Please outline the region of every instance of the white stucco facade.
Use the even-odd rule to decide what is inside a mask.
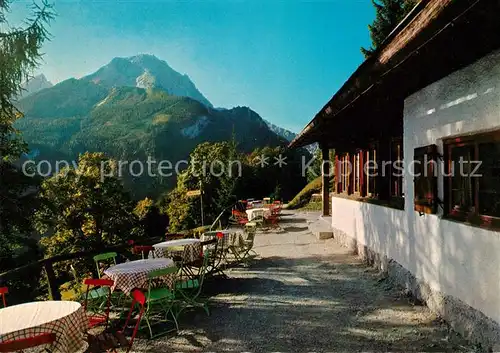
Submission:
[[[418,280],[426,282],[432,289],[459,299],[500,324],[500,232],[491,231],[443,219],[441,207],[436,215],[420,215],[414,209],[413,178],[406,169],[404,181],[405,211],[334,197],[332,201],[332,227],[338,229],[375,252],[395,260],[414,275]],[[485,57],[464,69],[460,70],[414,94],[405,100],[404,121],[404,155],[407,162],[413,160],[413,152],[415,148],[433,144],[437,144],[439,152],[443,154],[443,139],[451,137],[500,129],[500,50]],[[438,197],[443,200],[443,178],[440,174],[438,178]]]

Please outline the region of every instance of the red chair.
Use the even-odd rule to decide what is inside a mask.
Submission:
[[[278,223],[280,218],[281,207],[279,206],[277,207],[272,207],[270,210],[270,214],[264,216],[265,220],[269,223],[272,228],[277,228],[279,227]]]
[[[145,310],[146,297],[140,290],[134,289],[131,294],[133,300],[131,306],[130,311],[127,318],[122,331],[119,331],[119,334],[123,335],[123,333],[126,329],[131,318],[133,312],[135,308],[136,304],[138,304],[140,309],[136,324],[135,324],[133,332],[131,337],[128,342],[128,346],[127,353],[131,350],[136,335],[139,329],[141,320]]]
[[[6,300],[6,294],[8,294],[8,287],[0,287],[0,294],[2,298],[4,308],[5,307],[7,307]]]
[[[89,335],[89,348],[87,352],[95,353],[108,352],[117,352],[116,348],[126,348],[126,353],[131,351],[136,335],[139,329],[140,323],[145,310],[145,305],[146,299],[144,294],[138,289],[134,289],[131,294],[133,301],[127,318],[122,331],[118,331],[113,333],[104,332],[97,336]],[[126,339],[124,332],[127,328],[136,304],[139,304],[140,309],[138,318],[136,323],[130,340]]]
[[[141,246],[139,245],[133,247],[133,253],[136,254],[141,254],[143,260],[151,251],[151,253],[154,259],[154,246],[144,245]]]
[[[244,226],[245,224],[249,222],[246,212],[242,212],[237,210],[233,210],[232,213],[233,220],[235,224]]]
[[[55,333],[44,333],[36,336],[14,340],[1,342],[0,345],[0,352],[16,352],[35,347],[39,346],[44,345],[52,344],[56,339]]]
[[[111,298],[111,288],[114,284],[114,281],[109,279],[85,279],[84,283],[87,287],[86,291],[85,300],[83,307],[87,314],[89,321],[89,327],[92,328],[99,325],[105,323],[107,328],[109,318]],[[96,300],[100,303],[99,308],[100,309],[103,303],[102,299],[106,298],[106,308],[105,313],[93,313],[89,314],[88,310],[89,308],[89,297]]]

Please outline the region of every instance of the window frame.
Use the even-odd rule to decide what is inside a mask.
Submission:
[[[480,214],[480,178],[476,177],[468,177],[473,178],[474,186],[472,189],[473,210],[463,211],[465,212],[454,211],[452,188],[453,188],[453,178],[450,174],[452,159],[452,152],[454,148],[469,146],[473,147],[475,161],[479,161],[479,145],[485,143],[496,143],[500,144],[500,129],[495,131],[485,132],[476,134],[444,139],[443,144],[445,167],[445,175],[443,180],[444,190],[444,217],[455,220],[472,224],[484,228],[500,230],[500,217]]]
[[[390,149],[391,156],[390,156],[392,164],[391,168],[390,181],[390,189],[391,197],[395,197],[404,198],[404,191],[403,187],[404,181],[404,174],[398,177],[394,176],[397,171],[394,167],[394,163],[399,162],[404,162],[403,140],[402,136],[398,138],[393,138],[391,141],[391,151]],[[394,149],[396,151],[394,154]]]
[[[434,170],[433,165],[437,166],[438,162],[438,154],[437,145],[433,144],[426,146],[415,148],[413,154],[414,166],[416,165],[415,161],[419,161],[421,166],[421,172],[427,173],[424,175],[416,176],[415,170],[413,170],[413,189],[414,195],[413,194],[414,210],[420,213],[429,214],[437,214],[437,206],[439,202],[438,196],[437,179],[437,170]],[[422,197],[416,193],[419,188],[418,184],[422,177],[430,186],[429,190],[426,190],[425,195]],[[426,159],[430,162],[434,162],[434,164],[427,164],[428,169],[425,172],[423,163]]]

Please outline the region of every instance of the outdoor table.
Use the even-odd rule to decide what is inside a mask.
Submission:
[[[162,242],[157,244],[153,245],[154,249],[154,256],[157,258],[169,258],[178,257],[182,258],[184,263],[189,263],[198,260],[201,256],[202,251],[201,247],[201,243],[200,239],[189,238],[191,239],[179,239]]]
[[[254,201],[248,204],[250,205],[252,209],[256,208],[260,208],[264,205],[262,201],[258,200],[259,201]]]
[[[218,233],[222,233],[223,237],[218,239],[218,245],[224,249],[231,247],[238,247],[242,246],[243,242],[243,235],[241,232],[237,232],[233,230],[229,230],[210,231],[203,234],[201,238],[202,241],[207,241],[212,239],[217,236]]]
[[[148,259],[138,260],[122,263],[111,267],[104,271],[105,275],[114,281],[114,285],[110,288],[113,291],[118,288],[125,293],[130,293],[134,288],[138,288],[142,289],[147,288],[148,277],[148,273],[154,270],[162,269],[174,266],[174,262],[172,259],[164,258],[159,258],[155,259]],[[172,289],[175,282],[175,274],[161,277],[162,282]]]
[[[0,310],[0,342],[32,337],[44,333],[56,333],[56,340],[53,344],[44,346],[55,352],[70,353],[84,351],[88,346],[85,340],[85,334],[89,328],[88,319],[83,308],[80,303],[71,301],[39,301],[6,307]]]
[[[246,210],[247,216],[249,221],[251,221],[259,217],[264,217],[265,214],[270,212],[268,208],[254,208]]]

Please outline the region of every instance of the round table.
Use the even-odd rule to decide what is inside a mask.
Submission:
[[[178,257],[182,258],[184,263],[187,263],[195,261],[201,257],[201,243],[200,239],[190,238],[188,239],[179,239],[162,242],[157,244],[153,245],[154,249],[154,256],[157,258],[167,258]]]
[[[254,208],[246,210],[249,222],[257,218],[263,218],[264,216],[265,215],[270,212],[269,208]]]
[[[159,258],[157,259],[146,259],[127,262],[112,266],[104,271],[105,275],[114,281],[114,284],[111,289],[113,291],[118,288],[125,293],[130,293],[134,288],[138,288],[142,289],[147,288],[148,277],[148,273],[155,270],[162,269],[174,266],[174,262],[172,259],[164,258]],[[169,275],[162,278],[169,287],[173,287],[175,280],[175,275]]]
[[[218,239],[218,245],[225,249],[229,247],[238,247],[242,245],[244,240],[243,238],[243,234],[241,231],[227,230],[221,230],[217,231],[211,231],[205,232],[202,236],[202,240],[205,241],[210,240],[217,236],[218,233],[222,233],[223,237]]]
[[[40,301],[11,306],[0,309],[0,341],[7,341],[31,337],[44,333],[56,333],[56,341],[48,347],[51,351],[67,353],[72,353],[85,350],[87,346],[85,339],[85,333],[89,328],[88,319],[80,303],[71,301]]]

